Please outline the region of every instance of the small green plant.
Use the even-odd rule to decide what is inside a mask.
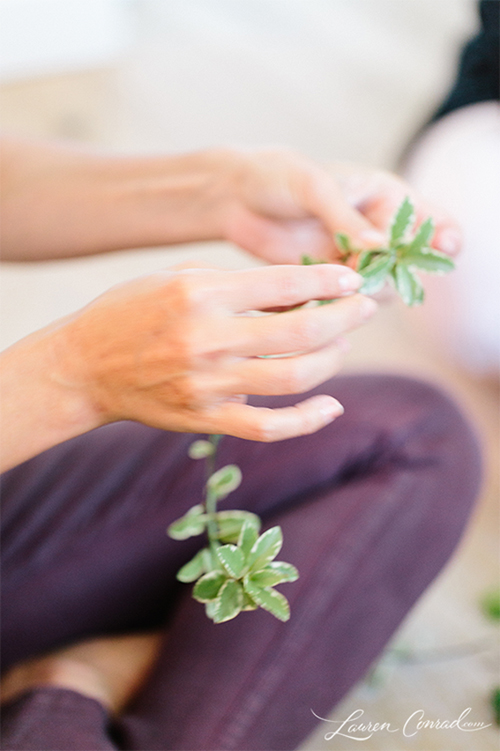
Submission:
[[[412,232],[415,221],[415,210],[411,201],[407,196],[399,207],[389,230],[387,247],[364,251],[353,248],[349,237],[342,233],[336,233],[336,243],[341,252],[340,261],[345,264],[356,258],[356,270],[365,280],[359,292],[370,295],[380,291],[388,280],[394,286],[406,305],[413,306],[421,304],[424,299],[424,289],[415,271],[419,270],[435,274],[444,274],[454,269],[454,263],[448,256],[430,247],[430,243],[434,232],[434,225],[432,217],[423,222],[412,237]],[[302,256],[302,264],[325,263],[307,256]]]
[[[287,621],[290,616],[289,604],[285,596],[274,589],[274,585],[297,580],[299,575],[297,569],[291,564],[274,560],[280,551],[283,541],[281,527],[275,526],[260,534],[261,520],[256,514],[243,510],[231,510],[217,511],[217,502],[226,497],[240,485],[242,477],[240,469],[235,465],[227,465],[215,471],[216,449],[221,436],[210,436],[208,440],[197,440],[190,446],[189,456],[194,459],[205,459],[207,464],[207,481],[205,487],[205,502],[194,506],[183,516],[168,527],[167,534],[174,539],[181,540],[207,532],[208,545],[197,552],[195,556],[178,571],[177,579],[182,582],[195,582],[192,597],[205,605],[206,615],[218,624],[232,619],[241,612],[263,608],[282,621]]]
[[[496,725],[500,727],[500,686],[498,686],[493,689],[491,696],[491,705],[493,712],[494,720]]]
[[[496,622],[500,621],[500,589],[495,589],[486,592],[483,595],[480,602],[480,607],[483,613],[488,620]]]
[[[500,623],[500,587],[486,591],[482,596],[479,603],[480,608],[484,616],[490,621],[496,623]],[[500,686],[496,686],[491,692],[490,697],[490,703],[493,713],[494,720],[496,725],[500,726]]]

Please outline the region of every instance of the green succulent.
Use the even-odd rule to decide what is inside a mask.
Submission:
[[[494,719],[497,726],[500,726],[500,686],[496,686],[492,692],[491,697],[491,705],[493,712]]]
[[[167,532],[172,539],[181,540],[207,532],[209,544],[198,551],[195,556],[178,571],[177,580],[186,583],[195,582],[193,589],[193,598],[204,604],[207,616],[217,624],[233,619],[241,612],[263,608],[282,621],[287,621],[291,615],[288,601],[284,595],[274,589],[276,585],[297,580],[300,574],[292,564],[274,560],[280,551],[283,540],[281,527],[275,526],[260,534],[261,520],[256,514],[240,509],[216,511],[216,503],[238,487],[241,481],[241,472],[236,465],[227,465],[209,475],[206,485],[206,502],[190,508],[184,515],[169,526]],[[210,460],[212,467],[215,454],[214,440],[193,442],[189,450],[190,457]]]
[[[491,621],[500,621],[500,588],[485,592],[481,598],[480,607],[484,615]]]
[[[416,306],[424,301],[424,290],[416,271],[437,274],[445,274],[454,269],[454,263],[448,256],[430,247],[430,243],[434,232],[434,223],[431,217],[423,222],[412,237],[412,231],[415,221],[415,210],[411,201],[407,196],[399,207],[390,228],[387,246],[365,251],[361,251],[353,247],[348,236],[343,233],[337,233],[335,239],[341,253],[340,260],[345,264],[355,256],[357,260],[356,270],[365,280],[359,292],[370,295],[380,291],[388,281],[392,284],[407,306]],[[314,263],[325,263],[303,255],[302,263],[308,265]]]

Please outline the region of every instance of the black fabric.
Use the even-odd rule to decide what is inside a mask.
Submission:
[[[451,91],[433,116],[431,122],[435,121],[447,114],[462,107],[480,102],[498,100],[500,96],[499,70],[500,66],[499,52],[500,46],[499,34],[500,20],[500,0],[482,0],[478,5],[481,22],[480,32],[467,43],[461,54],[457,77]]]

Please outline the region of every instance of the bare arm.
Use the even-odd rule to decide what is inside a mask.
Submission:
[[[359,248],[381,245],[393,212],[405,195],[410,194],[423,215],[433,214],[437,225],[434,245],[446,252],[458,251],[459,239],[454,221],[416,197],[409,186],[392,174],[351,165],[335,165],[330,172],[307,159],[287,151],[240,151],[232,149],[214,149],[185,155],[141,157],[99,155],[75,146],[2,138],[2,222],[0,227],[3,259],[13,261],[58,258],[124,249],[214,239],[229,240],[272,263],[297,263],[303,253],[335,261],[338,256],[333,234],[345,231]],[[455,235],[455,248],[442,244],[443,232]]]
[[[213,238],[221,234],[217,227],[217,205],[221,203],[226,188],[224,170],[220,153],[215,151],[174,157],[134,158],[96,155],[74,147],[3,138],[2,143],[2,222],[1,235],[3,260],[35,260],[91,254],[126,248],[167,244]]]

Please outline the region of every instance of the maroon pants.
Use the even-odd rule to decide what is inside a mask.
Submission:
[[[315,727],[313,712],[325,717],[369,667],[413,604],[446,563],[463,531],[478,486],[479,464],[476,442],[455,405],[428,384],[393,376],[340,377],[317,390],[330,391],[345,405],[345,415],[316,434],[267,445],[226,437],[221,442],[217,464],[237,463],[243,471],[243,483],[221,506],[256,510],[268,525],[280,523],[285,537],[281,558],[298,566],[301,579],[281,588],[291,601],[292,619],[284,625],[262,610],[240,614],[234,621],[216,625],[206,619],[203,606],[191,599],[189,586],[176,583],[175,573],[201,543],[199,538],[177,543],[164,535],[166,526],[202,497],[203,465],[186,457],[192,436],[161,431],[125,422],[102,428],[49,450],[3,475],[4,666],[93,635],[112,634],[163,625],[169,634],[148,684],[121,718],[112,722],[98,702],[68,690],[47,687],[31,691],[6,705],[3,716],[5,750],[94,751],[113,749],[205,751],[295,749]],[[294,398],[256,399],[255,403],[284,405]]]

